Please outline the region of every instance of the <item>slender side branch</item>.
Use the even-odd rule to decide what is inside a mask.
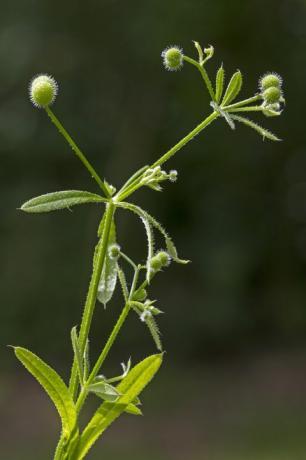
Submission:
[[[88,171],[92,177],[103,191],[106,197],[110,197],[109,193],[104,183],[93,167],[79,148],[66,130],[50,108],[48,105],[45,109],[47,113],[51,120],[66,140],[74,152],[81,161]]]
[[[183,138],[160,158],[154,163],[149,167],[152,168],[162,165],[167,161],[177,152],[183,147],[204,129],[217,118],[219,117],[219,113],[216,111],[214,111],[203,121],[194,129],[186,136]],[[139,180],[136,184],[132,183],[131,188],[128,188],[121,193],[119,191],[116,197],[117,200],[120,201],[124,200],[133,193],[139,188],[143,185],[141,184]]]
[[[258,94],[250,98],[242,100],[238,102],[227,106],[223,106],[222,109],[224,110],[228,110],[244,106],[258,101],[262,99],[260,95]]]

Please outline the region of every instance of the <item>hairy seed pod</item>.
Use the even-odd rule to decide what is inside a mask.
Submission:
[[[263,91],[271,87],[275,87],[280,88],[282,84],[282,79],[279,74],[273,73],[267,73],[261,78],[259,83],[261,91],[262,90]]]
[[[176,46],[165,49],[162,53],[162,56],[164,65],[167,70],[172,71],[176,71],[180,69],[182,67],[183,63],[183,50]]]
[[[157,253],[156,258],[157,256],[160,262],[162,267],[164,267],[168,266],[170,262],[170,258],[169,254],[165,251],[161,251]]]
[[[162,263],[158,255],[156,255],[151,259],[150,263],[150,267],[154,272],[159,271],[162,267]]]
[[[57,95],[58,91],[58,87],[57,83],[54,78],[48,75],[38,75],[31,81],[29,89],[30,97],[31,100],[34,105],[39,108],[45,108],[53,103]]]
[[[281,90],[277,87],[273,86],[268,88],[262,93],[263,100],[264,99],[267,104],[271,104],[278,103],[280,99],[281,95]]]

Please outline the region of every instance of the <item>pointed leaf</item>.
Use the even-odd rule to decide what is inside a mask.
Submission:
[[[250,127],[256,131],[263,136],[263,139],[267,138],[273,141],[281,141],[281,140],[268,130],[262,127],[256,123],[252,121],[247,118],[235,115],[232,114],[231,117],[235,120],[244,124]]]
[[[156,346],[159,351],[162,351],[162,345],[160,337],[160,331],[159,329],[156,321],[152,315],[147,315],[144,320],[151,334]]]
[[[172,240],[160,223],[152,216],[147,212],[138,206],[131,203],[126,202],[120,204],[120,207],[129,210],[133,212],[141,218],[148,220],[151,225],[155,228],[162,234],[165,239],[167,250],[172,259],[177,263],[186,264],[190,262],[189,260],[184,260],[179,258],[174,244]]]
[[[37,356],[28,350],[20,347],[15,347],[14,350],[16,356],[26,368],[38,381],[52,400],[61,418],[63,435],[68,439],[76,426],[77,416],[75,406],[67,387],[59,375],[49,366],[45,363]]]
[[[117,265],[117,270],[118,276],[122,290],[123,296],[126,303],[128,301],[129,293],[127,285],[127,283],[125,275],[123,271],[119,265]]]
[[[199,43],[200,42],[194,41],[193,40],[194,45],[198,52],[199,58],[199,63],[201,64],[203,62],[204,58],[204,56],[202,48]]]
[[[90,370],[90,366],[89,349],[89,341],[87,338],[86,345],[84,350],[83,361],[83,369],[84,381],[86,380],[89,374]]]
[[[113,402],[117,400],[120,395],[116,388],[106,382],[100,381],[101,382],[94,383],[90,385],[87,387],[88,391],[94,393],[98,396],[107,401]]]
[[[106,200],[102,197],[96,194],[84,191],[72,190],[63,191],[46,194],[31,199],[22,205],[20,209],[26,212],[31,213],[40,213],[49,212],[66,208],[70,208],[72,206],[87,203],[92,203],[105,202]]]
[[[151,271],[150,262],[153,256],[154,250],[154,236],[149,220],[145,217],[147,216],[142,216],[141,219],[144,225],[146,231],[148,248],[147,257],[147,263],[146,261],[147,271],[146,278],[148,282],[150,282],[151,276]]]
[[[74,355],[76,360],[79,378],[80,384],[83,385],[84,380],[84,376],[83,359],[78,339],[77,330],[75,326],[74,326],[71,331],[71,338]]]
[[[109,257],[109,251],[107,251],[99,284],[97,294],[97,299],[106,306],[106,305],[111,299],[115,289],[117,281],[117,259]],[[108,248],[112,245],[116,243],[116,228],[113,220],[110,232]]]
[[[142,415],[142,412],[140,408],[139,408],[135,405],[131,403],[126,407],[125,412],[132,415],[138,415],[138,416]]]
[[[236,71],[233,75],[229,83],[222,101],[222,107],[227,105],[231,103],[238,95],[241,89],[242,85],[242,75],[240,71]]]
[[[176,262],[182,264],[186,264],[190,262],[189,260],[186,260],[178,258],[178,256],[176,248],[173,242],[169,236],[168,235],[165,239],[166,245],[167,250],[171,258]]]
[[[224,78],[225,74],[224,69],[222,64],[218,71],[216,77],[216,92],[215,90],[216,103],[219,104],[223,93],[224,85]]]
[[[86,427],[81,435],[76,455],[73,459],[82,460],[86,455],[92,446],[113,421],[121,415],[142,391],[151,380],[159,368],[162,362],[162,354],[158,355],[153,355],[147,358],[133,368],[117,387],[118,392],[122,394],[115,403],[108,402],[104,402],[98,409],[91,420]]]

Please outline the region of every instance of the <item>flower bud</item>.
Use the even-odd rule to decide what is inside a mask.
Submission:
[[[260,83],[259,84],[262,91],[263,91],[271,87],[275,87],[280,88],[282,84],[282,79],[278,74],[274,73],[267,73],[260,79]]]
[[[278,87],[274,86],[271,86],[264,91],[262,95],[263,98],[267,104],[273,104],[279,102],[281,95],[281,91]]]
[[[167,70],[172,71],[176,71],[180,69],[183,65],[183,50],[176,46],[165,49],[162,53],[162,56],[164,65]]]
[[[117,244],[113,244],[109,247],[108,251],[109,257],[112,259],[118,259],[120,256],[120,249],[121,249],[119,245]]]
[[[178,172],[175,170],[171,170],[169,173],[169,179],[171,182],[175,182],[177,180]]]
[[[53,103],[57,95],[58,91],[58,87],[57,83],[53,77],[46,75],[39,75],[32,80],[29,87],[30,97],[31,100],[34,105],[39,108],[45,108]]]

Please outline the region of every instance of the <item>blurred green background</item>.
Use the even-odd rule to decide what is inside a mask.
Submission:
[[[215,58],[206,66],[212,75],[223,61],[228,76],[239,67],[244,76],[244,98],[257,91],[258,77],[270,69],[283,75],[287,107],[280,119],[257,119],[285,140],[281,143],[263,142],[256,133],[240,125],[234,133],[220,119],[168,163],[179,171],[178,183],[166,185],[163,196],[146,189],[133,198],[158,218],[174,237],[181,256],[193,260],[188,266],[173,265],[154,282],[151,295],[159,299],[158,305],[167,313],[159,321],[167,354],[164,367],[143,396],[145,418],[122,417],[93,450],[88,459],[167,460],[301,460],[306,458],[306,168],[304,104],[306,100],[306,0],[165,0],[150,1],[94,0],[72,2],[1,0],[0,39],[1,260],[0,359],[0,458],[7,460],[51,459],[58,432],[58,419],[46,396],[15,360],[6,344],[19,344],[32,349],[67,376],[71,360],[70,328],[79,322],[91,269],[91,258],[100,211],[93,205],[47,215],[24,215],[16,209],[26,200],[42,193],[71,188],[96,191],[96,187],[42,111],[33,109],[28,99],[27,85],[34,74],[48,72],[59,81],[60,93],[53,109],[101,173],[117,187],[136,169],[155,160],[209,113],[209,100],[197,71],[187,65],[179,74],[164,72],[159,54],[168,44],[179,44],[189,56],[195,53],[191,40],[215,46]],[[131,315],[107,363],[105,373],[117,372],[120,363],[131,355],[134,362],[155,350],[140,320]],[[138,260],[145,256],[145,240],[141,226],[135,217],[120,213],[117,225],[121,247]],[[122,306],[118,296],[105,311],[98,305],[92,336],[92,356],[97,355]]]

